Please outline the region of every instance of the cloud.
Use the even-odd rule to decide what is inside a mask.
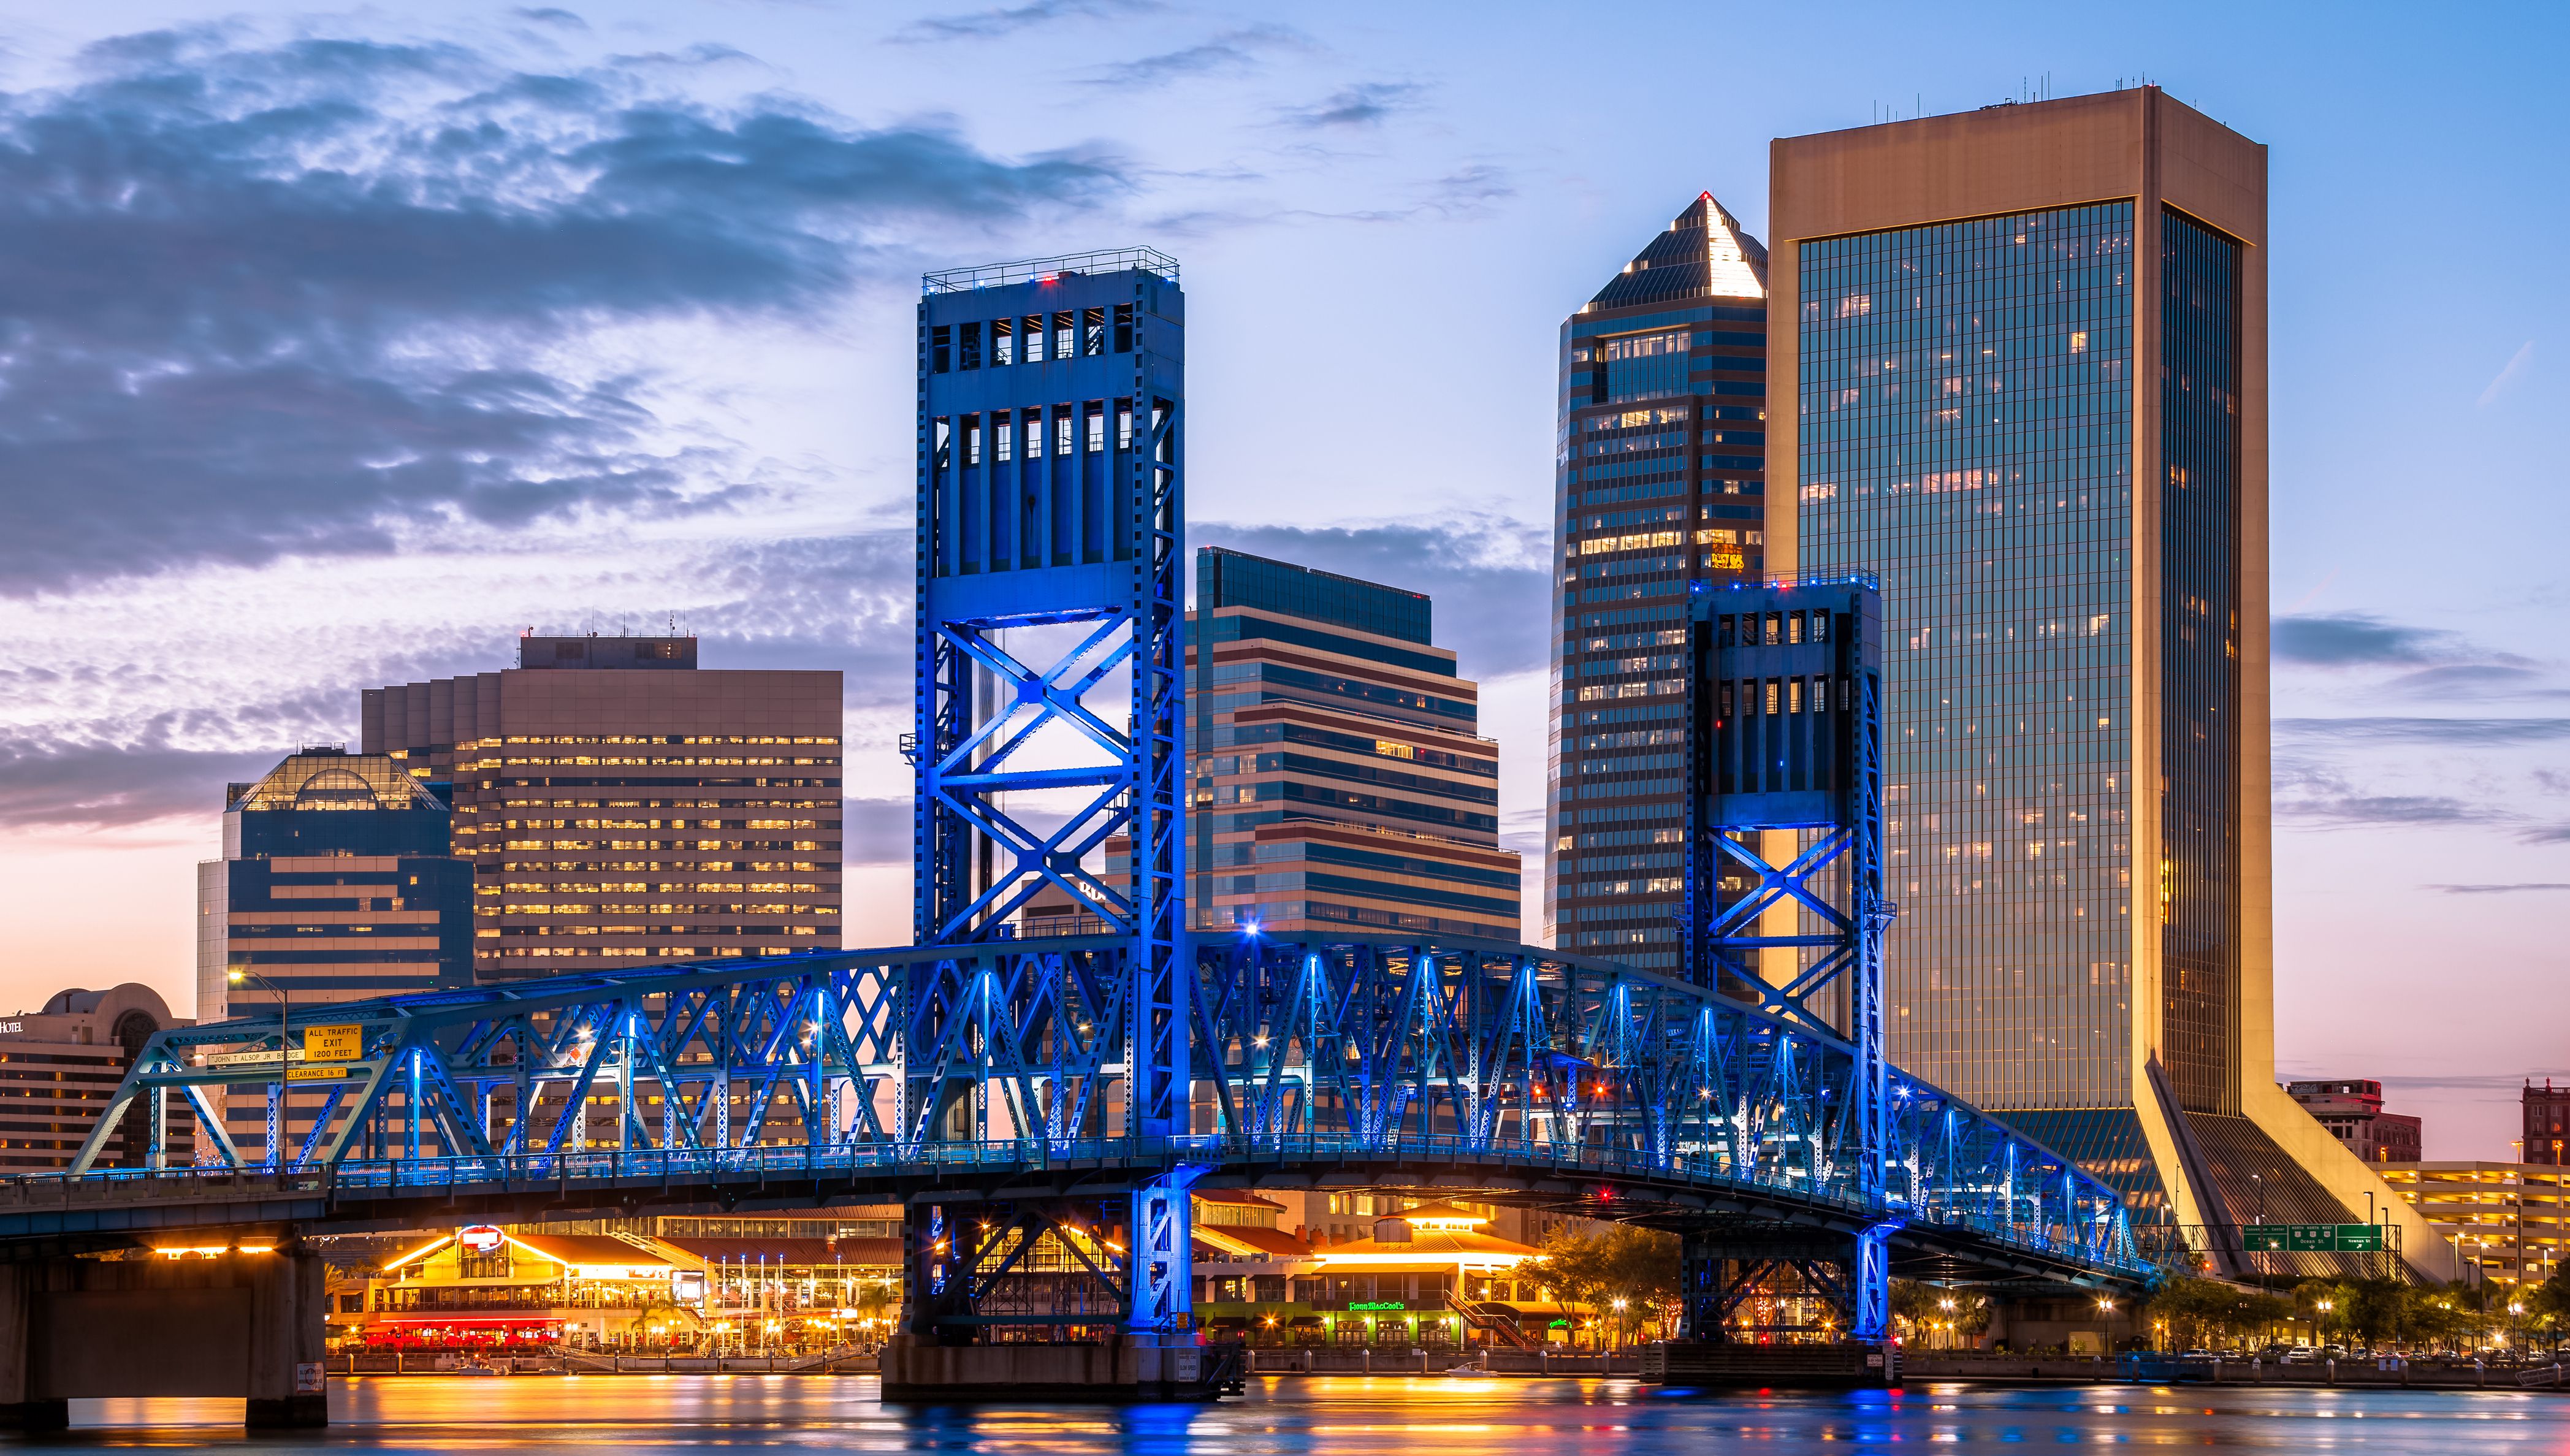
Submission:
[[[1128,62],[1115,63],[1098,69],[1084,84],[1127,90],[1150,88],[1204,75],[1237,74],[1256,69],[1262,57],[1283,52],[1305,52],[1315,49],[1309,39],[1289,27],[1265,24],[1222,33],[1195,45]]]
[[[2523,343],[2476,399],[2476,408],[2486,408],[2509,386],[2521,378],[2530,367],[2534,356],[2535,342],[2530,339]]]
[[[2461,641],[2458,635],[2448,632],[2399,626],[2362,613],[2280,616],[2273,623],[2273,652],[2278,661],[2331,668],[2387,665],[2416,665],[2449,660]]]
[[[899,29],[889,39],[898,45],[995,38],[1069,19],[1090,19],[1152,12],[1162,8],[1151,0],[1037,0],[1027,5],[987,9],[950,16],[923,18]]]
[[[2383,1074],[2372,1078],[2383,1084],[2387,1091],[2440,1090],[2471,1092],[2504,1093],[2507,1101],[2514,1102],[2521,1088],[2535,1078],[2548,1075],[2538,1068],[2530,1074],[2518,1073],[2427,1075],[2410,1075]],[[2337,1074],[2318,1071],[2309,1080],[2334,1080]]]
[[[2570,882],[2519,882],[2521,883],[2430,884],[2425,887],[2447,894],[2476,895],[2570,890]]]
[[[2277,818],[2342,825],[2361,824],[2419,826],[2483,822],[2496,816],[2490,811],[2446,796],[2346,795],[2282,800],[2275,805]]]
[[[843,799],[843,856],[850,864],[910,864],[913,860],[913,801],[908,798],[863,798],[851,796]]]
[[[1467,166],[1438,180],[1427,189],[1421,205],[1424,209],[1452,217],[1478,216],[1490,212],[1492,205],[1514,196],[1515,190],[1510,174],[1494,165],[1476,164]]]
[[[2273,727],[2280,737],[2357,744],[2428,744],[2452,747],[2495,746],[2555,741],[2570,737],[2570,719],[2550,718],[2496,719],[2370,717],[2330,719],[2277,719]]]
[[[76,86],[0,97],[0,591],[19,596],[203,563],[261,564],[288,553],[379,554],[427,532],[597,517],[728,510],[758,493],[732,442],[658,412],[656,377],[585,362],[584,342],[605,326],[714,318],[802,319],[880,271],[910,242],[947,229],[976,235],[1097,205],[1120,188],[1120,161],[1093,148],[1007,159],[982,152],[942,121],[872,128],[775,96],[724,111],[642,90],[631,74],[517,72],[466,48],[309,39],[255,47],[204,29],[125,36],[89,48]]]
[[[209,824],[221,812],[224,783],[245,781],[273,766],[293,742],[262,752],[220,752],[173,747],[163,736],[133,744],[13,732],[0,738],[0,826],[21,829],[52,826],[100,829],[192,815]]]
[[[1515,195],[1512,179],[1502,168],[1477,163],[1423,186],[1404,206],[1342,211],[1268,207],[1192,210],[1162,215],[1151,220],[1152,231],[1174,236],[1199,237],[1256,227],[1321,223],[1399,224],[1430,220],[1467,220],[1489,215],[1495,203]]]
[[[700,662],[709,667],[837,669],[847,673],[849,700],[862,708],[907,706],[913,698],[913,537],[909,531],[887,531],[779,542],[737,543],[707,552],[682,568],[681,578],[698,584],[699,602],[686,610],[687,626],[701,638]]]
[[[1479,680],[1542,668],[1548,663],[1548,620],[1541,608],[1548,577],[1544,562],[1550,541],[1540,529],[1500,517],[1468,515],[1454,522],[1316,528],[1198,523],[1189,528],[1194,544],[1224,546],[1300,565],[1429,594],[1432,598],[1432,636],[1436,645],[1457,650],[1461,675]]]
[[[2560,823],[2531,828],[2517,835],[2521,842],[2539,844],[2570,843],[2570,823]]]
[[[2411,670],[2379,683],[2380,691],[2403,696],[2435,699],[2562,696],[2543,686],[2545,675],[2534,659],[2479,648],[2455,632],[2399,625],[2365,613],[2282,615],[2273,620],[2273,651],[2279,662],[2329,670],[2403,668]]]
[[[510,12],[518,19],[532,23],[548,24],[571,30],[586,31],[590,29],[584,18],[572,11],[557,7],[521,7]]]
[[[1288,109],[1281,117],[1288,125],[1309,129],[1376,127],[1398,113],[1417,110],[1426,88],[1415,83],[1359,83],[1342,88],[1314,106]]]

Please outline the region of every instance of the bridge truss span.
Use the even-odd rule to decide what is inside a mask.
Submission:
[[[1899,1256],[2085,1283],[2147,1278],[2115,1193],[1995,1120],[1896,1071],[1877,1189],[1854,1163],[1855,1049],[1826,1032],[1690,984],[1609,962],[1492,941],[1232,936],[1191,945],[1184,1132],[1151,1136],[1127,1132],[1129,940],[1065,938],[764,958],[412,995],[164,1032],[144,1049],[67,1180],[20,1180],[18,1212],[0,1201],[0,1230],[43,1231],[47,1200],[92,1210],[197,1199],[217,1182],[326,1198],[348,1217],[437,1194],[563,1206],[585,1191],[628,1201],[638,1181],[689,1202],[797,1181],[846,1193],[1078,1186],[1106,1176],[1416,1188],[1682,1227],[1709,1218],[1796,1233],[1887,1228]],[[166,1169],[170,1120],[194,1115],[204,1167]],[[267,1136],[232,1140],[216,1113],[226,1099],[265,1105]],[[149,1146],[110,1151],[138,1100]]]

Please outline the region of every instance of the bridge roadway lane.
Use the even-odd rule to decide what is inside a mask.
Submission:
[[[1748,1241],[1809,1242],[1849,1237],[1882,1219],[1851,1200],[1661,1166],[1601,1148],[1555,1158],[1546,1148],[1474,1146],[1457,1137],[1410,1138],[1378,1148],[1343,1138],[1291,1135],[1252,1140],[1211,1137],[850,1145],[837,1149],[766,1148],[359,1161],[283,1173],[233,1169],[96,1170],[83,1178],[31,1176],[0,1180],[0,1255],[123,1247],[152,1232],[218,1231],[230,1237],[417,1227],[463,1221],[532,1221],[649,1213],[700,1214],[871,1202],[960,1202],[1116,1196],[1144,1177],[1183,1166],[1210,1167],[1196,1187],[1419,1191],[1674,1227],[1719,1222]],[[2104,1288],[2138,1288],[2153,1272],[2147,1263],[2106,1261],[2045,1230],[1929,1209],[1893,1209],[1902,1225],[1892,1236],[1895,1269],[1920,1266]]]

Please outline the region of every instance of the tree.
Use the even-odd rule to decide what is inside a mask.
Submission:
[[[1590,1234],[1559,1225],[1547,1231],[1539,1253],[1523,1267],[1563,1304],[1585,1304],[1612,1323],[1619,1336],[1629,1336],[1634,1326],[1648,1319],[1668,1320],[1668,1309],[1680,1295],[1680,1244],[1675,1235],[1627,1224],[1616,1224]]]
[[[2292,1294],[2296,1317],[2311,1325],[2316,1343],[2328,1343],[2350,1331],[2356,1302],[2356,1290],[2347,1283],[2314,1277],[2298,1284]]]
[[[2550,1335],[2557,1345],[2562,1330],[2570,1327],[2570,1268],[2554,1274],[2523,1297],[2527,1318],[2533,1327]]]
[[[1571,1305],[1584,1304],[1594,1307],[1607,1282],[1603,1241],[1594,1235],[1580,1233],[1563,1224],[1546,1229],[1538,1255],[1526,1260],[1523,1267],[1549,1292],[1566,1315]]]
[[[2250,1335],[2269,1334],[2296,1317],[2294,1301],[2213,1279],[2181,1276],[2169,1279],[2151,1297],[2145,1307],[2145,1318],[2164,1331],[2168,1343],[2179,1348],[2220,1346],[2245,1341]]]

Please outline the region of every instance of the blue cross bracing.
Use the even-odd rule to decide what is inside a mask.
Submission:
[[[950,1212],[1126,1190],[1169,1175],[1230,1186],[1372,1181],[1684,1228],[1693,1219],[1763,1219],[1847,1235],[1897,1219],[1891,1250],[2005,1275],[2120,1287],[2148,1279],[2114,1192],[1999,1123],[1897,1071],[1888,1076],[1878,1189],[1853,1154],[1858,1060],[1846,1039],[1676,978],[1532,947],[1475,941],[1225,936],[1192,947],[1187,1058],[1198,1116],[1183,1134],[1136,1137],[1115,1127],[1130,1049],[1118,1007],[1133,978],[1129,939],[1066,938],[814,954],[556,978],[292,1011],[284,1031],[301,1047],[314,1027],[350,1028],[347,1061],[298,1064],[331,1080],[292,1084],[320,1135],[274,1151],[220,1143],[205,1168],[100,1168],[97,1161],[136,1098],[159,1129],[173,1109],[277,1088],[278,1018],[172,1029],[148,1043],[71,1174],[0,1183],[0,1238],[304,1219],[312,1226],[399,1225],[433,1208],[503,1218],[587,1207],[779,1207],[823,1198],[939,1196]],[[924,1127],[921,1111],[958,1102],[972,1110],[971,1137]]]
[[[574,1216],[573,1211],[795,1206],[862,1197],[907,1201],[905,1336],[921,1344],[971,1344],[1002,1328],[1152,1342],[1188,1327],[1189,1189],[1210,1186],[1414,1188],[1644,1222],[1688,1235],[1835,1246],[1856,1330],[1878,1329],[1885,1276],[1903,1261],[2005,1278],[2125,1287],[2150,1280],[2115,1192],[2006,1126],[1882,1063],[1879,1017],[1879,787],[1862,733],[1814,779],[1818,736],[1760,736],[1785,775],[1750,797],[1716,785],[1699,814],[1693,978],[1519,945],[1441,938],[1187,936],[1183,802],[1184,310],[1174,261],[1136,248],[929,275],[918,314],[917,670],[914,946],[651,967],[389,998],[163,1032],[144,1048],[67,1175],[0,1182],[0,1239],[115,1240],[144,1228],[403,1226],[424,1216]],[[1699,613],[1698,679],[1817,682],[1839,668],[1741,657]],[[1035,896],[1062,896],[1098,936],[1015,938]],[[264,1147],[229,1140],[219,1103],[263,1094],[271,1110]],[[1855,613],[1828,640],[1871,647],[1871,599],[1777,609]],[[1839,844],[1835,882],[1815,859],[1766,852],[1779,831]],[[203,1167],[168,1168],[172,1115],[197,1119]],[[1748,761],[1719,729],[1690,748],[1691,774]],[[1791,903],[1825,930],[1774,937],[1769,909]],[[1853,1020],[1819,1009],[1834,976],[1856,1000]],[[1770,954],[1793,956],[1796,975],[1761,975]],[[1720,1323],[1720,1290],[1689,1317]],[[1724,887],[1716,857],[1758,888]]]

